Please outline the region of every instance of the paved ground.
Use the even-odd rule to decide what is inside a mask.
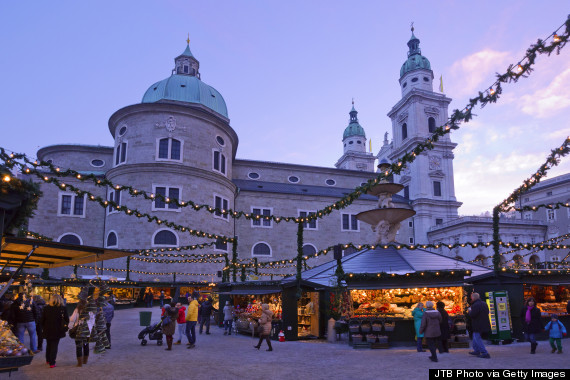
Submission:
[[[567,339],[563,342],[567,351],[563,355],[551,354],[548,342],[540,342],[537,355],[529,355],[529,343],[518,343],[506,346],[492,346],[488,349],[493,359],[480,359],[468,355],[468,349],[452,349],[450,354],[440,355],[438,364],[428,361],[428,353],[417,353],[414,348],[393,348],[385,350],[356,350],[348,346],[345,342],[332,344],[320,341],[314,342],[273,342],[274,352],[266,352],[264,347],[259,351],[252,348],[256,342],[250,336],[240,335],[224,336],[221,328],[213,327],[210,335],[198,335],[197,347],[190,351],[183,345],[175,345],[172,351],[164,351],[165,346],[157,346],[154,340],[143,347],[137,337],[140,330],[138,312],[145,309],[129,309],[116,311],[112,327],[112,349],[101,355],[91,354],[87,365],[80,368],[76,367],[74,344],[70,338],[62,339],[57,361],[57,367],[52,369],[46,366],[44,353],[37,354],[31,365],[22,368],[10,377],[15,380],[31,379],[178,379],[277,379],[307,378],[312,379],[428,379],[428,368],[570,368],[570,344]],[[159,319],[159,309],[155,307],[153,311],[153,322]],[[8,378],[8,374],[0,374],[0,378]]]

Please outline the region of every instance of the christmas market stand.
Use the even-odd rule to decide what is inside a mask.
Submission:
[[[502,290],[508,293],[509,308],[512,333],[513,338],[523,339],[521,315],[526,299],[533,297],[536,301],[536,306],[542,311],[543,325],[550,321],[551,314],[558,314],[560,321],[567,327],[570,323],[570,316],[567,311],[567,305],[570,300],[570,269],[505,269],[498,272],[491,272],[469,279],[469,283],[473,284],[473,290],[483,295],[493,291]],[[548,339],[547,333],[537,334],[537,339]]]
[[[316,267],[302,273],[303,280],[331,287],[329,294],[328,315],[342,320],[348,324],[350,344],[361,343],[379,344],[382,348],[394,343],[403,344],[415,342],[415,331],[411,312],[419,302],[442,301],[456,328],[452,329],[454,342],[464,342],[468,339],[465,333],[465,318],[462,314],[467,307],[466,279],[473,275],[489,272],[488,268],[472,264],[420,249],[398,249],[393,246],[366,249]],[[339,272],[342,280],[338,287]],[[342,270],[338,271],[340,262]]]
[[[47,269],[63,266],[84,264],[127,256],[132,253],[123,251],[94,247],[52,242],[43,240],[2,236],[0,255],[0,265],[7,267],[17,267],[0,291],[0,297],[4,295],[9,288],[14,285],[15,280],[21,275],[23,268],[43,268]],[[15,371],[20,367],[31,363],[33,356],[27,348],[13,335],[10,326],[3,320],[0,324],[0,371],[7,372]],[[84,288],[82,293],[77,296],[87,304],[84,314],[80,315],[80,321],[89,317],[89,312],[95,312],[106,302],[104,297],[110,293],[109,287],[103,282],[97,280],[97,284],[90,282],[88,287]],[[92,337],[92,341],[96,342],[95,352],[103,352],[105,348],[106,337],[105,333],[106,325],[102,313],[97,313],[92,330],[87,329],[87,323],[81,325],[83,329],[77,333],[83,336]],[[31,279],[27,279],[24,284],[19,284],[24,287],[23,300],[31,298],[33,286]],[[59,291],[58,284],[49,284]]]

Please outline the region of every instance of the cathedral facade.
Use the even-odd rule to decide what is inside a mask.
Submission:
[[[114,142],[113,146],[57,145],[40,148],[37,157],[54,165],[107,179],[117,185],[126,185],[171,199],[210,205],[215,208],[243,211],[253,215],[303,217],[324,208],[376,176],[375,160],[393,162],[446,122],[451,99],[433,90],[433,73],[428,59],[420,54],[419,41],[412,32],[407,59],[401,68],[399,82],[403,96],[387,114],[392,123],[392,141],[386,135],[383,146],[376,156],[366,151],[367,139],[353,102],[348,124],[342,135],[343,153],[334,168],[240,159],[237,155],[239,139],[230,122],[227,106],[220,92],[202,81],[199,62],[187,46],[183,53],[175,58],[172,75],[151,85],[139,103],[121,108],[109,117],[108,128]],[[176,206],[161,199],[146,200],[115,189],[73,179],[65,179],[71,184],[102,198],[186,227],[187,231],[178,231],[89,201],[87,197],[42,183],[43,196],[35,216],[29,223],[29,229],[60,242],[131,250],[164,249],[172,250],[189,245],[213,242],[211,238],[197,237],[187,230],[199,230],[222,236],[238,238],[238,262],[289,260],[297,255],[297,225],[283,221],[235,219],[221,213]],[[418,156],[394,181],[404,185],[404,189],[393,201],[411,205],[417,213],[413,218],[403,222],[396,241],[408,244],[443,242],[457,237],[450,225],[459,221],[458,210],[461,204],[455,197],[453,170],[453,150],[456,145],[447,135],[436,143],[434,149]],[[305,224],[303,251],[307,256],[335,244],[374,244],[374,234],[370,227],[356,220],[356,214],[376,207],[376,197],[364,195],[348,207],[334,211],[328,216]],[[191,262],[171,264],[131,259],[130,270],[142,272],[131,276],[135,280],[164,280],[172,278],[158,273],[177,272],[181,281],[211,280],[225,264]],[[210,247],[193,251],[180,250],[180,254],[232,253],[232,244],[220,241]],[[293,266],[264,271],[260,278],[270,278],[269,273],[279,274],[294,273]],[[104,263],[108,269],[126,269],[126,259],[117,259]],[[538,240],[545,233],[540,223],[525,223]],[[69,277],[73,268],[59,268],[49,272],[55,276]],[[306,261],[310,267],[331,260],[329,255]],[[475,258],[475,253],[461,254],[466,261]],[[80,269],[78,273],[93,274],[92,270]],[[450,256],[462,256],[457,252],[446,251]]]

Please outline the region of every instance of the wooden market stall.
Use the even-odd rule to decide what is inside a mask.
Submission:
[[[419,302],[442,301],[453,322],[459,326],[452,329],[454,341],[466,341],[464,311],[468,305],[465,290],[466,278],[478,274],[489,272],[488,268],[468,263],[435,253],[420,249],[398,249],[391,246],[387,248],[366,249],[341,258],[342,268],[345,274],[342,289],[348,294],[343,318],[350,326],[349,342],[383,343],[383,347],[387,347],[386,343],[413,344],[415,335],[411,312]],[[302,273],[302,279],[326,286],[333,287],[337,285],[337,260],[333,260]],[[325,311],[328,317],[332,316],[330,303]]]
[[[17,267],[16,271],[12,272],[9,279],[0,291],[0,298],[20,275],[23,268],[52,268],[71,265],[86,264],[104,260],[119,258],[133,254],[131,252],[95,247],[68,244],[34,239],[3,236],[0,248],[0,265],[4,266]],[[0,356],[0,371],[14,372],[20,367],[31,363],[34,355],[21,354],[21,350],[19,356]],[[8,325],[4,322],[0,327],[0,348],[4,345],[16,345],[23,346],[12,333]],[[14,352],[7,350],[3,352]]]

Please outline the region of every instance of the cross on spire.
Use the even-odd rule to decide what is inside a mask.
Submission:
[[[414,31],[414,25],[413,27],[414,22],[411,22],[411,28],[412,34]]]
[[[186,41],[189,46],[190,39],[189,38],[189,34],[188,32],[188,36]]]

